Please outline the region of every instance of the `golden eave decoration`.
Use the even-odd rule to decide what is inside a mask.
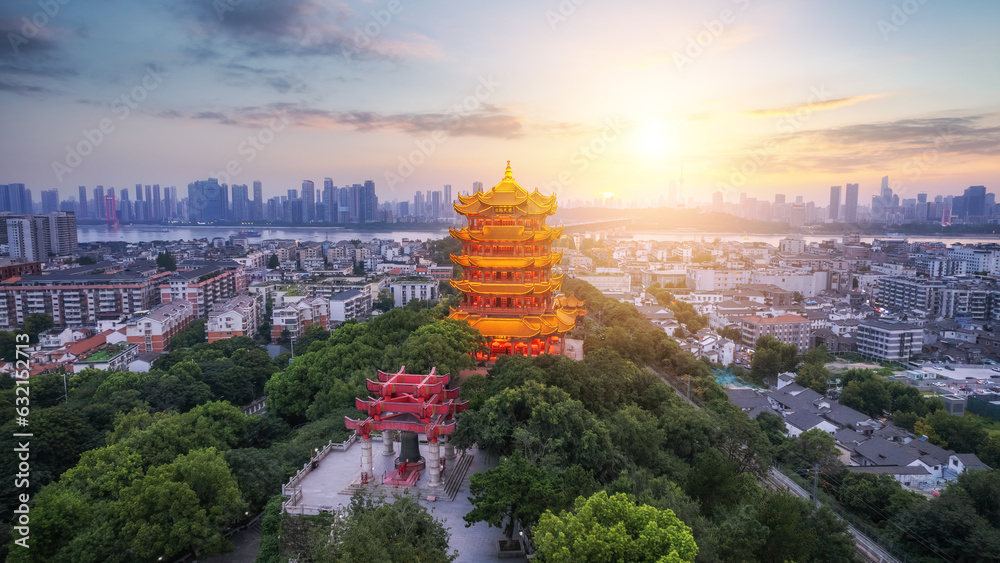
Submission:
[[[516,209],[526,215],[553,215],[556,211],[556,195],[544,196],[536,188],[533,192],[529,192],[520,186],[513,177],[509,160],[507,166],[504,177],[498,184],[488,191],[474,193],[468,196],[458,195],[459,202],[454,205],[457,212],[464,215],[473,215],[491,211],[496,207]]]

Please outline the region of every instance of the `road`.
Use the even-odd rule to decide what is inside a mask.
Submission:
[[[902,563],[875,542],[848,523],[848,529],[855,538],[856,550],[868,560],[878,563]],[[805,499],[810,499],[811,495],[796,483],[773,467],[769,474],[764,480],[766,484],[770,484],[777,489],[786,489],[798,496]],[[656,374],[666,383],[671,386],[680,397],[696,408],[701,408],[696,404],[687,398],[681,390],[673,386],[668,379],[650,366],[646,366],[650,371]]]
[[[875,542],[848,523],[848,529],[855,538],[856,547],[859,553],[871,561],[882,563],[901,563],[898,559],[894,557]],[[810,494],[791,479],[772,467],[765,481],[776,488],[785,489],[801,498],[810,499]]]

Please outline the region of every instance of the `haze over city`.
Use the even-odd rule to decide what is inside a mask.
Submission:
[[[589,200],[611,192],[625,202],[656,201],[665,190],[683,185],[680,200],[709,201],[716,190],[735,202],[741,192],[768,201],[777,192],[825,201],[831,185],[860,183],[859,200],[867,203],[887,174],[901,198],[923,193],[957,195],[973,184],[994,189],[1000,179],[1000,77],[996,65],[1000,44],[994,30],[1000,7],[990,2],[766,3],[740,0],[705,3],[510,2],[495,6],[465,3],[265,1],[49,2],[15,0],[0,7],[0,91],[7,134],[0,139],[0,182],[20,182],[36,192],[57,187],[62,198],[74,196],[78,185],[128,187],[138,183],[179,187],[213,176],[234,185],[262,181],[267,198],[328,176],[338,185],[374,180],[383,200],[410,198],[415,191],[451,186],[469,192],[473,182],[496,183],[508,158],[526,187],[558,192],[562,199]]]

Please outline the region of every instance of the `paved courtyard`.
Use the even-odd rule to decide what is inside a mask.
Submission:
[[[473,473],[487,470],[485,455],[472,448],[463,454],[473,458],[461,483],[453,483],[458,487],[454,502],[440,498],[443,494],[435,501],[428,501],[427,471],[423,471],[413,488],[370,484],[363,489],[373,494],[383,492],[390,497],[395,492],[405,493],[409,489],[420,493],[420,502],[430,510],[434,516],[443,520],[451,535],[449,549],[459,551],[458,562],[474,562],[499,560],[496,553],[497,541],[503,538],[503,531],[480,522],[466,529],[463,516],[474,508],[468,499],[469,491],[469,478]],[[350,503],[352,486],[360,486],[361,458],[361,445],[355,442],[344,451],[334,450],[318,463],[317,467],[305,476],[298,485],[302,496],[296,505],[307,512],[316,510],[335,511]],[[383,455],[385,445],[377,438],[373,438],[373,470],[376,482],[381,482],[381,477],[394,471],[393,461],[399,453],[399,441],[394,444],[394,455]],[[460,465],[461,455],[459,451],[458,460],[448,460],[443,478],[447,486],[453,473]],[[429,459],[428,444],[420,444],[420,451],[424,458]],[[443,457],[445,448],[441,446],[441,453]]]

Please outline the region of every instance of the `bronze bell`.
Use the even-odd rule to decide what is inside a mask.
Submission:
[[[400,431],[400,454],[395,463],[397,467],[405,462],[409,465],[414,465],[423,461],[419,449],[419,437],[417,433],[412,431]]]

